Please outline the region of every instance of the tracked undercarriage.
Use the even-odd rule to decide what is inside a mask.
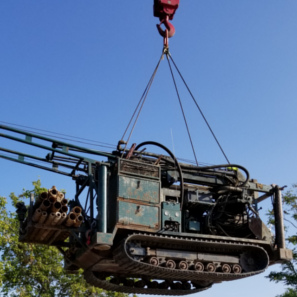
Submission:
[[[89,269],[85,271],[85,276],[86,280],[97,286],[110,290],[128,293],[136,293],[168,295],[183,295],[202,291],[210,287],[214,283],[219,283],[223,281],[228,281],[245,278],[263,272],[269,264],[269,257],[266,251],[260,246],[252,243],[248,243],[224,240],[216,240],[186,237],[163,235],[133,234],[121,242],[115,250],[113,254],[114,260],[118,265],[117,269],[120,273],[112,273],[113,267],[109,273],[107,268],[100,267],[100,262],[93,268],[100,271]],[[130,277],[128,279],[125,277],[128,273]]]

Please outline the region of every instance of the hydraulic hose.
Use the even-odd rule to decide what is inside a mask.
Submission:
[[[246,176],[246,178],[242,185],[243,186],[245,186],[249,180],[250,176],[249,171],[244,167],[240,165],[236,164],[226,164],[216,165],[206,166],[200,167],[186,164],[182,163],[181,166],[181,168],[197,171],[198,170],[208,170],[222,168],[235,167],[240,169],[245,172]],[[166,161],[170,162],[172,161],[168,160]]]
[[[141,147],[147,145],[154,145],[161,148],[167,152],[174,161],[175,164],[179,173],[180,179],[180,208],[182,211],[184,199],[184,186],[182,170],[179,163],[174,155],[168,148],[161,144],[157,142],[151,141],[147,141],[141,143],[136,146],[135,151],[136,151]]]
[[[240,169],[245,172],[246,176],[246,178],[242,185],[243,186],[245,186],[249,180],[250,176],[250,175],[247,169],[244,167],[240,165],[234,164],[223,164],[221,165],[216,165],[201,167],[193,167],[193,169],[199,168],[199,170],[208,170],[212,169],[221,168],[235,167]]]

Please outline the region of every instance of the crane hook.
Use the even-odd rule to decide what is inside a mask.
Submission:
[[[159,32],[159,33],[163,38],[164,36],[164,48],[168,49],[168,43],[169,45],[168,39],[174,35],[175,33],[175,29],[173,25],[169,22],[169,17],[168,15],[162,20],[161,20],[160,24],[157,24],[157,28]],[[164,31],[161,27],[161,26],[163,23],[166,29]]]
[[[179,0],[154,0],[154,16],[159,18],[160,22],[157,26],[159,33],[163,38],[164,36],[164,48],[168,49],[168,39],[174,35],[175,33],[175,29],[173,25],[168,20],[172,20],[177,9],[179,5]],[[161,26],[163,23],[165,27],[165,30],[162,29]]]
[[[169,22],[169,17],[168,15],[164,18],[166,19],[161,20],[160,24],[157,24],[157,28],[159,32],[159,34],[165,38],[165,37],[170,38],[175,35],[175,29],[173,25]],[[161,26],[163,23],[166,29],[167,30],[163,30],[161,27]]]

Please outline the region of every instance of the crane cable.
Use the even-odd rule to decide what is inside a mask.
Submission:
[[[196,100],[186,82],[178,68],[173,59],[168,49],[167,57],[169,65],[170,65],[168,57],[169,55],[169,57],[183,82],[193,100],[201,115],[209,129],[216,142],[225,158],[228,163],[229,165],[230,163],[230,162],[227,156],[219,142],[216,136],[206,118],[202,110]],[[171,70],[171,65],[170,68]]]
[[[122,158],[126,149],[134,129],[148,94],[156,74],[160,64],[164,57],[166,55],[171,74],[177,95],[183,116],[187,130],[189,138],[193,152],[196,163],[198,167],[198,163],[189,128],[187,122],[183,107],[177,86],[175,78],[173,72],[170,61],[172,62],[174,66],[195,104],[206,124],[215,140],[226,160],[229,165],[230,162],[227,156],[214,133],[203,112],[192,93],[190,89],[172,57],[167,46],[164,46],[162,54],[148,83],[143,93],[141,98],[138,103],[131,118],[121,139],[123,139],[118,143],[122,142],[125,146],[122,149]],[[134,122],[128,137],[127,141],[123,141],[124,138],[130,126],[135,115],[136,115]]]
[[[195,160],[197,167],[198,165],[198,161],[197,159],[195,150],[193,144],[190,132],[187,121],[184,111],[183,107],[179,93],[176,82],[172,69],[169,58],[168,57],[170,54],[168,49],[166,55],[169,67],[173,81],[177,95],[179,102],[182,113],[184,120],[185,124],[188,134],[191,145]]]
[[[121,140],[124,144],[123,153],[124,154],[128,144],[131,137],[136,124],[139,117],[140,113],[141,112],[146,99],[149,92],[154,79],[160,64],[164,57],[165,51],[163,51],[161,56],[146,87],[136,107],[123,135],[121,139]],[[129,134],[128,137],[127,141],[123,141],[126,134],[131,124],[134,117],[135,117],[135,119],[133,125]]]

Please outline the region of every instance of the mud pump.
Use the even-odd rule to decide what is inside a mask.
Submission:
[[[85,148],[10,127],[1,125],[0,138],[14,147],[19,143],[26,144],[27,150],[39,151],[38,156],[1,147],[1,158],[71,177],[76,182],[76,193],[74,199],[67,204],[64,196],[55,187],[37,197],[31,197],[30,206],[18,205],[18,211],[20,222],[20,242],[56,246],[64,256],[66,271],[73,273],[82,267],[87,282],[93,285],[107,290],[138,294],[185,295],[205,290],[215,283],[240,279],[261,273],[270,265],[292,259],[292,252],[286,248],[285,244],[282,211],[281,189],[275,185],[264,185],[250,178],[249,173],[244,167],[236,164],[227,164],[203,167],[179,162],[177,158],[163,145],[150,141],[134,146],[129,150],[123,150],[120,144],[115,151],[109,153]],[[275,237],[259,217],[258,204],[268,197],[272,197],[276,226]],[[164,150],[164,155],[146,151],[146,147],[155,147],[159,150]]]

